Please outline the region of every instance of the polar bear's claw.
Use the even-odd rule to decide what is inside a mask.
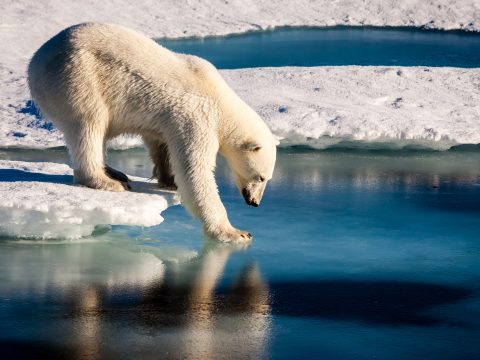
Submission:
[[[241,235],[240,236],[245,239],[248,240],[252,239],[252,235],[249,233],[241,233]]]

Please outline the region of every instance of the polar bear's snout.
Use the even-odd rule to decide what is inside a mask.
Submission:
[[[262,199],[265,188],[266,183],[251,183],[246,186],[247,187],[242,188],[241,192],[247,204],[256,207],[258,207]]]
[[[247,204],[252,206],[257,207],[259,206],[259,202],[252,198],[249,191],[245,188],[243,189],[242,190],[242,194]]]

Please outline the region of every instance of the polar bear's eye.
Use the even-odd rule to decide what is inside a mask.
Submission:
[[[260,175],[259,180],[260,182],[264,182],[265,180],[265,178],[261,176]]]

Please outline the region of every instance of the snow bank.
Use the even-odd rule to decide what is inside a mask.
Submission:
[[[35,163],[12,161],[0,161],[0,235],[29,238],[77,238],[91,234],[98,225],[124,225],[151,226],[159,224],[164,220],[159,214],[169,206],[178,202],[174,194],[160,191],[155,185],[142,178],[131,177],[133,191],[121,193],[110,192],[90,189],[85,187],[73,185],[72,171],[67,165],[51,163]]]
[[[401,148],[408,146],[444,150],[458,144],[480,144],[480,69],[405,67],[368,67],[346,66],[342,67],[323,67],[301,68],[296,67],[223,70],[222,74],[239,95],[263,117],[275,134],[282,139],[282,145],[306,145],[317,148],[325,148],[335,146],[375,146],[385,148]],[[55,130],[44,130],[46,134],[40,134],[38,128],[34,127],[23,131],[28,134],[23,137],[0,137],[0,146],[39,147],[50,147],[63,145],[62,136]],[[140,138],[122,137],[116,139],[112,145],[119,150],[142,145]]]
[[[305,144],[320,148],[332,146],[340,142],[355,141],[375,142],[384,147],[401,147],[409,145],[445,150],[456,144],[480,144],[480,69],[404,67],[368,67],[348,66],[344,67],[286,68],[265,68],[222,71],[223,75],[239,94],[261,114],[275,134],[283,138],[283,144]]]
[[[288,0],[248,1],[241,0],[192,2],[165,0],[148,0],[137,3],[124,0],[111,0],[104,2],[89,2],[46,0],[41,2],[29,0],[0,3],[0,43],[6,45],[6,50],[0,53],[0,147],[18,147],[43,148],[63,145],[62,135],[40,117],[30,102],[25,73],[26,66],[34,51],[44,42],[63,28],[76,23],[87,21],[97,21],[117,23],[136,29],[152,37],[173,37],[219,35],[271,28],[278,26],[323,26],[346,25],[404,26],[480,31],[480,3],[476,0],[435,0],[421,1],[368,0],[360,2],[355,0],[329,1],[297,0],[294,6]],[[292,108],[280,116],[252,96],[242,93],[245,98],[261,109],[267,120],[272,127],[286,136],[290,125],[294,129],[293,134],[316,138],[321,136],[320,126],[307,124],[301,125]],[[304,104],[297,107],[299,116],[306,115],[303,110],[308,108],[312,111],[313,121],[317,121],[314,109],[332,108],[329,104],[322,104],[322,96],[329,96],[329,89],[325,88],[314,95],[309,105]],[[372,128],[357,129],[358,121],[347,126],[348,117],[344,117],[341,131],[331,132],[354,139],[359,136],[366,139]],[[402,128],[404,123],[412,123],[407,119],[397,116],[393,131],[381,131],[396,138],[402,137],[402,131],[416,137],[422,125],[415,126],[415,130]],[[342,97],[346,102],[339,103],[336,113],[350,112],[360,107],[354,97]],[[294,92],[287,96],[292,99],[300,94],[308,95],[306,86],[296,77],[298,88],[290,84],[282,84],[282,88]],[[140,145],[138,138],[118,139],[113,147],[121,149]],[[384,128],[384,116],[395,113],[389,111],[385,113],[371,114],[368,119],[378,118],[380,124],[367,123],[375,128]],[[453,123],[447,126],[452,129],[455,116],[440,119],[441,125],[429,118],[436,129],[449,121]],[[350,89],[344,89],[352,95],[363,88],[353,80],[349,82]],[[357,79],[356,70],[339,70],[339,75]],[[383,92],[387,102],[396,95],[388,91],[390,84],[382,82],[385,86]],[[447,75],[442,75],[442,79],[458,83],[455,77],[457,73],[453,71]],[[461,142],[469,136],[458,136],[460,129],[447,136]],[[378,72],[372,71],[370,84],[384,79]],[[430,94],[418,93],[417,98],[427,97],[426,103],[437,104]],[[262,87],[272,85],[265,78],[261,81],[251,78],[255,83]],[[345,78],[331,79],[330,85],[345,84]],[[312,78],[304,74],[306,83],[310,84],[320,70],[315,69]],[[382,107],[366,105],[365,109],[378,110]],[[235,87],[241,89],[248,84],[234,83]],[[272,89],[264,94],[279,94],[278,90]],[[476,90],[472,79],[467,86]],[[463,91],[453,97],[465,98]],[[467,105],[457,117],[463,117],[463,110],[470,110]],[[438,139],[438,134],[434,133],[429,139]],[[392,124],[394,119],[385,119],[385,123]],[[398,115],[406,113],[402,111],[394,112]],[[296,76],[294,70],[285,70],[292,73]],[[253,93],[258,97],[259,89]],[[368,100],[382,102],[376,98]],[[423,113],[429,112],[425,106]],[[307,116],[304,121],[312,120]],[[430,109],[438,115],[436,109]],[[269,75],[272,70],[265,70]]]

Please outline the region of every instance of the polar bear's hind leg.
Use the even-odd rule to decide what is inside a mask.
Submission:
[[[71,139],[66,135],[66,140],[72,160],[74,169],[74,177],[76,182],[91,188],[110,191],[124,191],[128,189],[127,184],[113,179],[107,175],[104,162],[104,142],[105,134],[104,127],[98,125],[101,119],[97,119],[97,123],[93,124],[87,121],[80,121],[76,122],[78,127],[74,133],[75,137]]]
[[[157,139],[153,139],[144,137],[144,142],[148,149],[151,158],[154,164],[153,173],[152,177],[158,179],[158,184],[160,188],[172,190],[177,190],[177,187],[175,183],[170,162],[170,156],[167,144]]]

